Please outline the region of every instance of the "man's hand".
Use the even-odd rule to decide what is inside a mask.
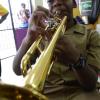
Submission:
[[[33,40],[33,43],[35,39],[40,35],[44,36],[42,37],[46,36],[48,39],[49,41],[52,35],[52,31],[49,29],[50,30],[45,30],[45,29],[47,25],[46,21],[46,19],[47,21],[50,16],[48,15],[52,15],[48,13],[50,12],[46,9],[42,7],[42,9],[40,6],[38,7],[37,8],[33,13],[30,18],[29,21],[28,33],[27,34],[28,40],[32,40],[31,41]]]
[[[47,12],[48,10],[42,7],[42,9],[40,9],[40,5],[39,7],[36,7],[38,8],[34,11],[29,20],[29,24],[27,36],[29,38],[27,39],[34,42],[35,39],[40,35],[45,36],[47,32],[48,33],[49,32],[45,31],[46,24],[45,20],[47,20],[48,16]]]
[[[71,41],[68,37],[62,36],[61,36],[58,41],[56,46],[55,53],[57,56],[58,60],[59,60],[64,63],[67,64],[73,63],[77,62],[77,61],[79,58],[80,54],[79,50],[78,50],[73,42],[74,41]]]

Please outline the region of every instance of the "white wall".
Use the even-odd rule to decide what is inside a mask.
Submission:
[[[43,3],[43,0],[32,0],[32,2],[34,9],[38,6],[36,5],[41,5],[42,7]]]
[[[32,0],[33,7],[36,8],[38,4],[39,5],[43,6],[47,8],[48,8],[48,6],[46,2],[46,0]]]

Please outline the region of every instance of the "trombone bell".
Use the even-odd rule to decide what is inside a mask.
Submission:
[[[12,85],[4,84],[0,84],[0,100],[47,100],[47,98],[45,96],[34,90],[33,92],[28,89],[25,88]]]

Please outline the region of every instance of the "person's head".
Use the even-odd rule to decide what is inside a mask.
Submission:
[[[51,13],[56,14],[56,13],[60,16],[58,17],[62,17],[60,18],[64,17],[66,14],[68,18],[72,18],[73,16],[73,4],[72,0],[47,0],[48,5],[51,12]]]
[[[64,16],[67,16],[67,25],[66,23],[67,27],[65,28],[68,28],[72,26],[74,22],[73,19],[73,0],[47,0],[47,1],[49,8],[50,12],[54,15],[57,14],[58,17],[62,19]]]
[[[21,3],[21,8],[25,9],[26,6],[25,3]]]

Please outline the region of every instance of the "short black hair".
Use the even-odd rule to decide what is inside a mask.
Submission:
[[[26,6],[25,3],[21,3],[21,6]]]

